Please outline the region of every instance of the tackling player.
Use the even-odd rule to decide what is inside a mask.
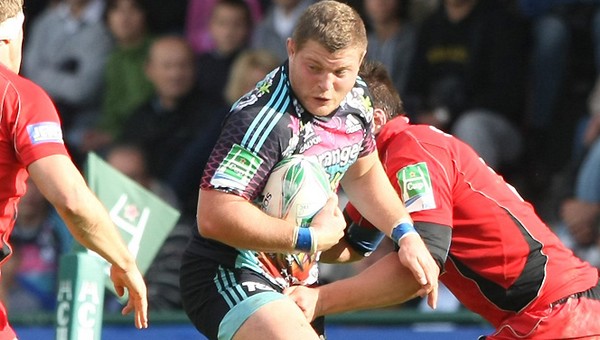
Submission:
[[[345,223],[335,195],[312,221],[309,228],[297,228],[293,223],[269,216],[253,204],[260,194],[274,166],[286,156],[301,154],[316,158],[327,172],[333,189],[340,183],[351,200],[377,226],[401,245],[398,255],[401,261],[414,272],[425,291],[431,293],[431,305],[435,304],[438,268],[413,227],[408,214],[384,175],[384,171],[375,151],[374,138],[371,132],[372,116],[371,98],[365,85],[357,76],[360,65],[365,55],[367,43],[365,27],[359,15],[349,6],[337,1],[320,1],[310,6],[299,19],[292,36],[287,43],[288,61],[273,71],[250,92],[236,103],[226,120],[220,136],[207,164],[202,180],[197,213],[198,228],[184,255],[180,281],[184,309],[195,326],[210,339],[255,339],[259,336],[268,339],[317,339],[324,329],[317,326],[317,333],[313,330],[296,305],[282,294],[283,288],[295,282],[294,273],[272,273],[258,253],[285,253],[325,251],[342,239]],[[301,281],[306,284],[316,283],[316,273],[312,273],[313,281]]]
[[[590,338],[600,336],[600,287],[598,283],[598,270],[575,256],[539,218],[531,205],[523,200],[516,191],[482,161],[469,146],[448,134],[428,125],[410,125],[405,117],[390,118],[402,110],[401,101],[381,64],[367,64],[360,74],[370,86],[374,101],[374,122],[378,148],[389,179],[406,204],[417,229],[440,267],[440,279],[466,307],[488,320],[497,330],[486,339],[557,339]],[[292,287],[286,291],[299,305],[309,320],[319,315],[398,304],[415,297],[420,287],[406,268],[391,254],[355,276],[316,288]],[[360,228],[356,223],[360,222],[364,233],[371,228],[350,204],[346,210],[355,222],[351,228]]]
[[[146,287],[137,266],[104,207],[87,186],[81,174],[70,159],[63,141],[59,117],[53,104],[46,93],[38,86],[17,74],[20,70],[23,35],[23,0],[2,0],[0,4],[0,90],[2,100],[0,110],[0,192],[0,263],[4,263],[11,254],[9,239],[16,218],[18,202],[26,189],[26,181],[29,175],[41,192],[56,209],[77,241],[94,251],[111,263],[111,278],[118,294],[123,295],[125,287],[129,294],[129,301],[123,309],[124,314],[135,310],[135,325],[139,328],[147,328],[147,308]],[[12,339],[17,337],[9,324],[4,306],[0,302],[0,339]]]

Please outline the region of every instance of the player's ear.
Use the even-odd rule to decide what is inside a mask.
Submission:
[[[295,54],[296,50],[296,45],[293,39],[292,38],[288,38],[286,42],[286,46],[288,57],[289,58],[290,58]]]
[[[379,133],[379,132],[383,126],[387,123],[387,116],[384,110],[383,110],[379,108],[374,108],[373,115],[373,133],[375,134]]]

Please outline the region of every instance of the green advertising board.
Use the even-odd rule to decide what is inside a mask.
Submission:
[[[94,153],[89,153],[87,158],[86,177],[90,187],[107,209],[111,218],[119,230],[131,253],[135,256],[138,267],[142,273],[146,272],[167,237],[179,219],[180,213],[156,195],[121,173]],[[109,264],[103,260],[106,277],[106,287],[114,293],[114,288],[109,278]],[[85,249],[88,253],[96,255],[92,251]]]

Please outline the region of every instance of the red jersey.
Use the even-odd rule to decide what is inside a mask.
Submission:
[[[575,256],[557,237],[536,214],[533,207],[522,199],[513,187],[509,185],[485,163],[469,146],[455,138],[432,127],[424,125],[409,125],[405,118],[399,117],[389,122],[377,137],[378,149],[390,181],[401,196],[414,222],[428,222],[452,227],[451,243],[441,280],[466,307],[483,317],[496,327],[504,320],[525,310],[529,311],[547,307],[554,302],[569,295],[587,290],[598,283],[598,270]]]
[[[0,64],[0,92],[2,99],[0,111],[0,240],[3,253],[0,260],[9,254],[7,241],[14,224],[16,217],[18,201],[26,190],[27,168],[34,161],[53,154],[68,154],[63,141],[59,118],[55,107],[48,96],[39,86],[7,69],[4,65]]]

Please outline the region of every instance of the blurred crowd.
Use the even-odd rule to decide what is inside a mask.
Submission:
[[[314,0],[25,0],[26,25],[22,73],[46,89],[60,112],[67,146],[79,167],[90,150],[104,157],[108,162],[182,211],[182,217],[147,274],[150,308],[156,310],[179,310],[178,261],[194,222],[199,180],[222,121],[233,103],[287,58],[286,42],[298,17]],[[405,113],[413,122],[431,124],[469,143],[489,166],[505,177],[540,214],[575,253],[600,268],[600,73],[600,0],[348,0],[367,23],[369,44],[366,59],[384,62],[403,100]],[[53,310],[57,260],[73,244],[57,215],[32,185],[21,203],[13,238],[15,255],[3,273],[0,296],[7,301],[8,309]],[[376,254],[356,264],[322,267],[324,280],[334,280],[356,272],[393,247],[384,242]],[[461,308],[449,294],[441,303],[442,309],[455,310]],[[419,309],[420,300],[410,305]]]

